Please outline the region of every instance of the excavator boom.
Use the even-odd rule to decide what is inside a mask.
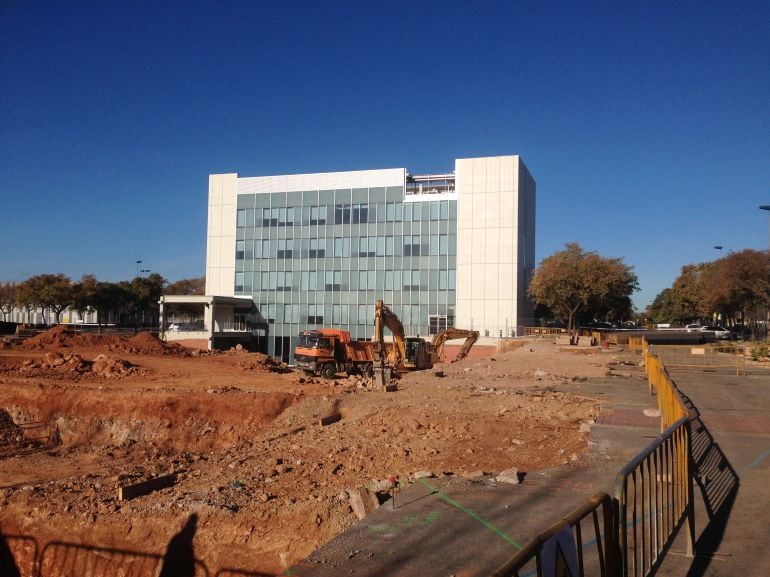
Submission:
[[[452,362],[459,361],[467,355],[479,337],[479,332],[463,329],[451,328],[440,332],[435,335],[432,342],[435,356],[440,359],[446,341],[464,338],[466,339],[462,347]]]

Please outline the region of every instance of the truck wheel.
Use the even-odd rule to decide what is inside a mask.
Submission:
[[[323,366],[321,372],[322,376],[328,379],[334,378],[336,374],[336,367],[331,363]]]

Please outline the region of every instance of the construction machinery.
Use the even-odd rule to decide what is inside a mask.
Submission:
[[[433,346],[421,337],[405,337],[403,325],[396,314],[379,299],[375,305],[375,333],[374,337],[375,351],[382,367],[388,365],[396,371],[430,369],[433,365]],[[393,337],[393,345],[389,347],[385,340],[385,328],[389,329]]]
[[[320,375],[331,379],[339,372],[345,372],[349,375],[354,374],[363,374],[369,376],[373,374],[375,358],[375,348],[372,342],[351,340],[350,333],[343,330],[322,328],[324,329],[301,331],[295,351],[295,362],[297,367],[309,375]]]
[[[479,332],[471,330],[454,328],[450,328],[437,333],[433,338],[432,343],[435,362],[439,362],[443,352],[444,346],[447,341],[465,338],[465,341],[459,352],[451,362],[456,362],[464,358],[469,352],[479,337]]]

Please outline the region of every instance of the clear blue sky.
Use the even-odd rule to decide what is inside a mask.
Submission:
[[[682,264],[717,259],[716,244],[727,250],[768,247],[768,216],[756,207],[770,203],[770,4],[765,0],[745,1],[545,2],[541,1],[383,2],[327,2],[44,0],[0,0],[0,193],[3,233],[0,281],[19,281],[40,273],[65,273],[75,280],[88,273],[112,282],[134,277],[137,261],[172,281],[205,274],[207,174],[236,171],[243,176],[404,166],[415,173],[453,170],[453,158],[520,153],[538,183],[537,262],[572,241],[608,257],[623,257],[639,276],[642,290],[634,300],[642,308],[674,280]]]

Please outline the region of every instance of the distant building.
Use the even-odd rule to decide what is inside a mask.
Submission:
[[[525,288],[534,266],[536,185],[519,156],[456,159],[454,173],[411,175],[405,168],[272,176],[241,177],[237,174],[218,174],[209,176],[208,233],[206,264],[206,294],[221,297],[247,297],[254,303],[251,311],[241,307],[228,322],[246,329],[253,337],[253,346],[290,363],[298,333],[306,328],[333,327],[348,329],[355,339],[372,337],[375,300],[382,299],[400,317],[408,334],[429,335],[450,326],[478,330],[484,337],[513,336],[532,315]],[[225,338],[224,333],[210,326],[210,333]]]

